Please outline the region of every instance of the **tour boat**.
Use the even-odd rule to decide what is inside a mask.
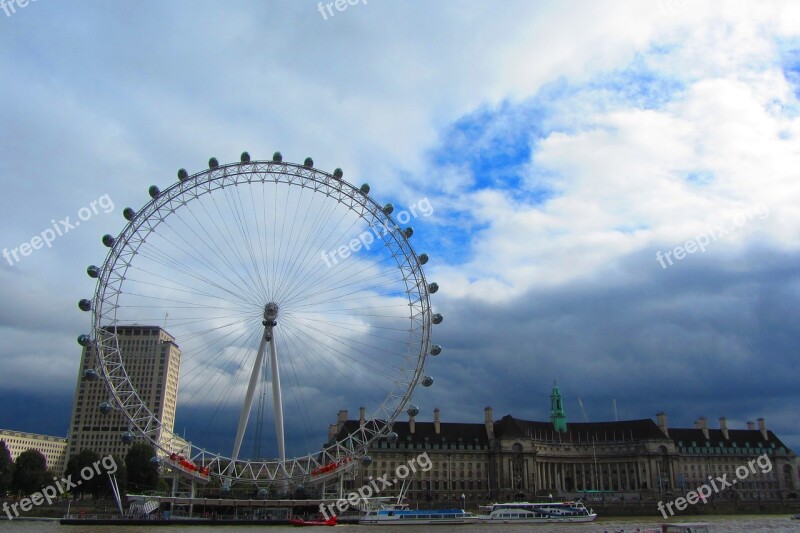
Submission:
[[[488,506],[489,514],[478,517],[485,523],[566,523],[593,522],[598,516],[591,510],[587,510],[581,502],[543,502],[539,503],[519,502],[511,503],[496,503]]]
[[[479,522],[479,518],[461,509],[412,510],[407,508],[388,508],[367,511],[359,520],[359,525],[461,525]]]

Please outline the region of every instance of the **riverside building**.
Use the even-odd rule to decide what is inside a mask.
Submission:
[[[21,453],[31,449],[39,451],[46,459],[47,468],[60,475],[65,470],[66,462],[67,438],[36,434],[3,429],[0,429],[0,441],[4,441],[10,453],[12,460],[15,461]]]
[[[179,452],[186,446],[185,441],[173,435],[177,399],[181,352],[173,337],[160,327],[135,325],[117,328],[122,358],[125,369],[136,391],[147,406],[163,423],[161,439],[166,448]],[[84,372],[97,366],[93,347],[89,344],[82,352],[68,439],[68,458],[85,449],[90,449],[103,456],[114,454],[124,457],[132,444],[123,441],[122,435],[130,430],[128,420],[115,407],[103,380],[92,381],[84,379]]]
[[[496,421],[491,407],[484,408],[484,423],[442,423],[440,409],[434,409],[432,422],[421,422],[412,417],[392,425],[399,438],[394,444],[384,438],[367,451],[373,462],[367,467],[360,466],[345,481],[346,490],[355,490],[374,478],[393,473],[395,468],[425,451],[434,465],[428,472],[410,476],[406,502],[422,504],[465,501],[470,506],[493,501],[558,499],[583,497],[589,501],[638,501],[644,499],[661,499],[670,494],[678,495],[706,483],[709,477],[726,475],[734,479],[736,468],[764,454],[768,456],[772,465],[771,471],[752,473],[733,487],[711,497],[730,500],[782,499],[796,497],[800,486],[797,457],[767,426],[763,417],[741,429],[729,429],[725,418],[720,418],[720,429],[710,429],[705,418],[698,420],[693,428],[668,428],[666,413],[658,413],[656,422],[651,419],[581,423],[567,422],[559,389],[555,385],[551,393],[551,421],[527,421],[507,415]],[[340,439],[356,431],[364,421],[363,407],[358,420],[348,420],[347,411],[340,411],[336,423],[329,427],[329,439]],[[396,496],[402,486],[398,483],[382,492],[380,496]]]

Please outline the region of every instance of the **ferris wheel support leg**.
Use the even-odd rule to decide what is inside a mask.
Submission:
[[[281,387],[276,345],[275,344],[274,336],[270,334],[270,359],[272,383],[273,402],[275,419],[275,423],[278,451],[279,458],[282,464],[285,464],[286,455],[285,452],[284,426]]]
[[[247,391],[244,405],[241,413],[231,459],[231,465],[232,473],[235,477],[235,463],[238,458],[244,434],[249,418],[250,411],[252,407],[254,392],[257,385],[263,363],[264,355],[267,342],[267,337],[271,337],[271,331],[267,330],[262,338],[256,358]]]

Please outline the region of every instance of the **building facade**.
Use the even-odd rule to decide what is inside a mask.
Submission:
[[[134,387],[142,400],[163,424],[161,440],[166,448],[177,451],[186,443],[173,435],[177,399],[181,352],[173,337],[159,326],[137,326],[117,327],[121,355],[125,369]],[[103,456],[114,454],[124,457],[131,445],[122,441],[121,435],[129,430],[129,424],[123,413],[115,408],[109,412],[101,412],[100,405],[104,402],[115,405],[103,380],[90,381],[83,378],[85,370],[95,368],[96,362],[93,346],[83,348],[69,432],[67,458],[71,457],[84,449],[90,449]]]
[[[44,455],[47,464],[47,468],[60,475],[64,470],[66,464],[67,442],[66,438],[21,432],[10,430],[0,429],[0,441],[4,441],[10,452],[12,460],[16,461],[17,457],[22,453],[28,450],[33,449],[38,451]]]
[[[714,494],[713,498],[733,500],[777,499],[797,497],[799,487],[797,458],[766,425],[764,418],[744,429],[728,429],[726,418],[720,419],[720,429],[709,429],[703,417],[692,428],[668,428],[666,414],[658,413],[656,423],[651,419],[588,423],[567,423],[560,391],[555,386],[551,395],[551,418],[549,422],[527,421],[507,415],[495,421],[491,406],[484,409],[484,423],[445,423],[440,421],[440,411],[435,408],[433,422],[419,422],[414,417],[395,423],[392,429],[400,438],[392,444],[384,438],[367,451],[373,462],[367,467],[360,466],[345,482],[345,489],[354,490],[385,474],[392,475],[397,467],[424,453],[431,459],[432,469],[408,477],[406,501],[421,504],[465,501],[472,506],[493,501],[582,497],[590,500],[635,501],[685,493],[726,474],[728,480],[739,478],[734,486]],[[337,422],[329,428],[329,438],[341,438],[356,431],[363,420],[363,408],[360,420],[347,420],[347,411],[340,411]],[[381,496],[397,496],[401,487],[399,483],[383,492]]]

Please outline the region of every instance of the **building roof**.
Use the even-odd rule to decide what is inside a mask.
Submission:
[[[515,418],[510,415],[506,415],[499,421],[495,423],[494,431],[497,438],[530,438],[541,441],[581,443],[600,442],[616,442],[636,440],[667,439],[655,423],[650,419],[631,420],[610,422],[568,423],[566,432],[560,433],[555,431],[552,422],[528,421]]]
[[[440,442],[488,445],[489,441],[484,424],[470,423],[452,423],[440,422],[440,433],[435,433],[435,422],[415,422],[414,434],[410,430],[410,421],[396,421],[391,428],[398,434],[399,442],[408,443],[442,443]],[[342,438],[348,434],[357,432],[360,424],[358,420],[347,420],[337,435],[337,438]]]
[[[541,442],[570,443],[614,443],[649,440],[671,440],[676,446],[687,447],[705,447],[707,442],[701,429],[668,428],[669,437],[665,436],[652,419],[643,419],[603,422],[567,423],[567,432],[557,432],[550,421],[527,421],[507,415],[494,423],[494,434],[496,439],[530,439]],[[435,423],[415,421],[415,432],[411,434],[409,421],[398,421],[393,424],[393,430],[398,434],[400,443],[455,443],[489,445],[485,423],[458,423],[440,422],[440,433],[435,433]],[[734,447],[743,448],[747,446],[771,448],[773,444],[779,448],[790,449],[771,431],[766,432],[769,439],[765,440],[760,430],[728,429],[729,438],[725,439],[720,429],[708,429],[710,447]],[[342,439],[348,434],[358,432],[359,420],[347,420],[337,434],[337,439]]]
[[[726,448],[735,446],[741,448],[746,444],[752,447],[760,447],[771,448],[773,444],[777,447],[789,448],[771,431],[767,431],[767,438],[766,440],[759,429],[750,429],[728,429],[728,439],[725,439],[721,429],[708,429],[709,439],[705,438],[702,428],[669,428],[670,438],[675,442],[676,446],[689,447],[695,446],[705,447],[707,442],[713,447],[722,447]]]

